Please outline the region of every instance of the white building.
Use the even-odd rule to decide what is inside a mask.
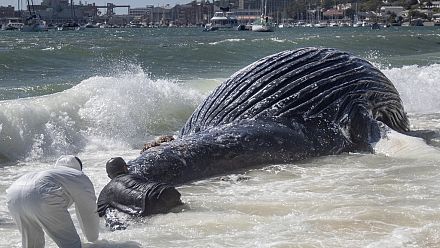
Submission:
[[[431,8],[440,8],[440,1],[432,1],[431,4],[432,2]]]
[[[144,8],[130,8],[129,11],[129,15],[133,17],[147,17],[152,16],[154,6],[153,5],[149,5]]]

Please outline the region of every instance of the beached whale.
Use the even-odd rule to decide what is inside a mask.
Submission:
[[[142,175],[149,180],[177,185],[230,172],[244,168],[283,163],[289,163],[307,158],[353,151],[371,151],[371,144],[380,139],[380,125],[385,125],[398,132],[405,133],[409,132],[409,123],[398,92],[391,82],[380,71],[367,61],[347,53],[333,49],[319,48],[303,48],[297,50],[281,52],[259,60],[237,72],[214,90],[196,109],[183,127],[178,138],[146,150],[137,158],[128,162],[130,172]]]

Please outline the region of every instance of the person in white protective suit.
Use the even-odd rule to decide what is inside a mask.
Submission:
[[[77,217],[81,228],[88,241],[93,242],[97,240],[99,235],[99,218],[97,212],[96,198],[93,185],[89,178],[82,171],[82,164],[80,159],[74,156],[69,155],[60,157],[57,161],[55,168],[53,168],[42,171],[28,173],[22,176],[7,189],[7,202],[8,208],[18,227],[22,236],[22,247],[44,247],[45,242],[43,229],[50,236],[59,247],[66,248],[80,248],[82,243],[69,213],[68,209],[74,202]]]

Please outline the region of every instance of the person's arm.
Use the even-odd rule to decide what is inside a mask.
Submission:
[[[94,188],[92,183],[88,177],[85,174],[81,179],[81,186],[77,187],[82,189],[82,192],[77,192],[79,193],[73,195],[73,199],[75,203],[75,208],[80,226],[82,230],[88,241],[93,242],[97,240],[99,236],[99,219],[97,211],[96,198]]]

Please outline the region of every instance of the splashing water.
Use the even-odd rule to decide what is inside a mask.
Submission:
[[[405,66],[401,68],[394,68],[384,71],[385,75],[394,83],[402,98],[406,110],[415,113],[431,113],[440,111],[440,103],[439,99],[440,91],[440,80],[438,76],[440,73],[440,64],[434,64],[427,66],[419,66],[415,65],[409,66]]]
[[[194,90],[182,88],[175,82],[163,79],[159,80],[151,80],[141,69],[130,71],[112,77],[92,77],[65,91],[45,96],[14,100],[0,101],[0,157],[12,160],[27,158],[32,160],[47,157],[52,157],[68,153],[76,153],[85,148],[87,144],[99,142],[103,144],[100,148],[117,144],[123,147],[137,146],[153,135],[176,132],[202,98],[202,94]]]

